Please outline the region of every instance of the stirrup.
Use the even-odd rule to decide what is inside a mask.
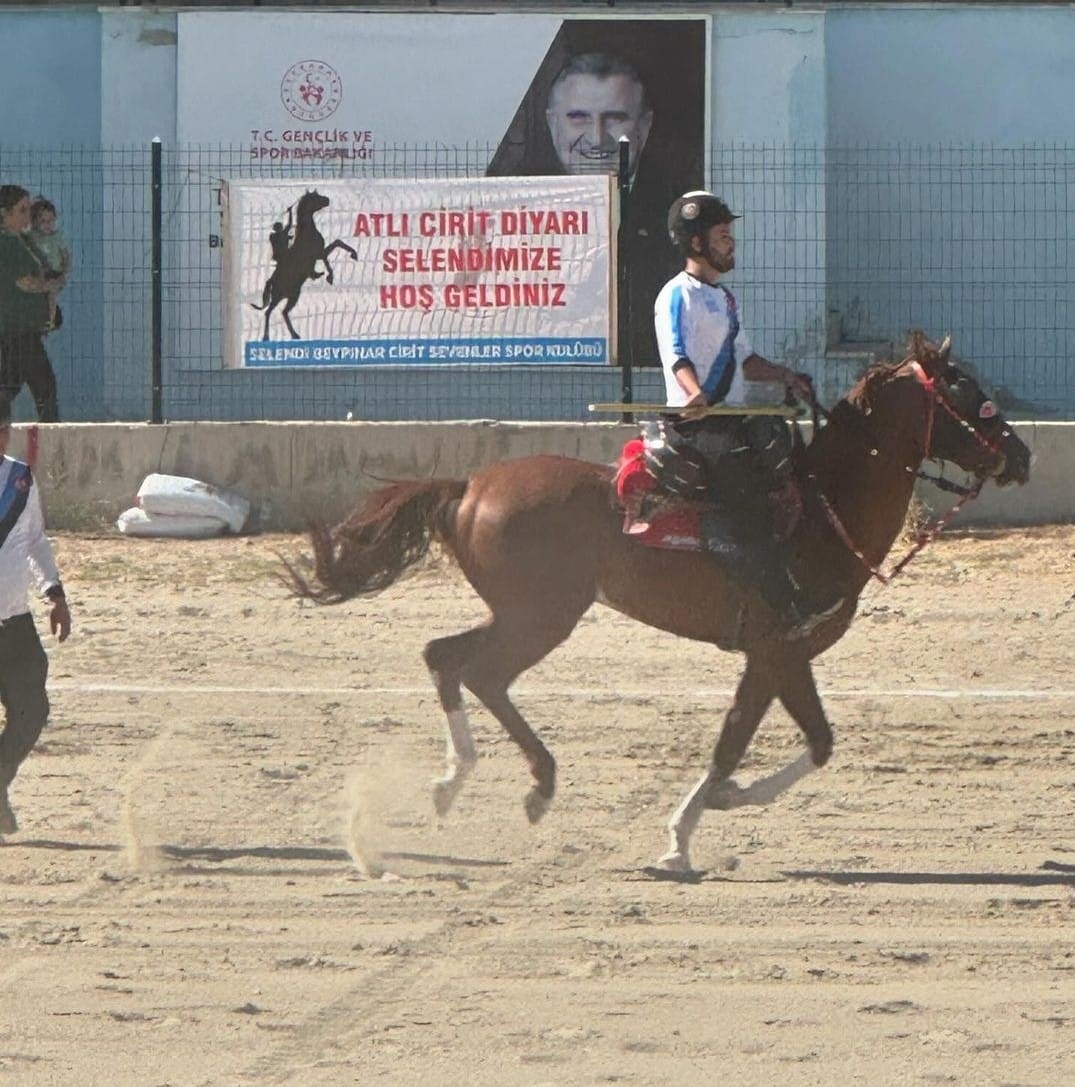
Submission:
[[[809,615],[791,627],[785,636],[786,640],[790,641],[799,640],[812,634],[816,629],[839,611],[845,603],[845,598],[841,597],[834,603],[822,611]]]

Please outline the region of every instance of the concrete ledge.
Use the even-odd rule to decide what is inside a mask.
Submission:
[[[504,423],[478,421],[451,423],[283,423],[61,424],[40,426],[36,473],[41,483],[50,529],[98,529],[113,524],[119,512],[130,506],[144,477],[153,471],[193,477],[242,494],[255,506],[272,509],[264,527],[300,531],[311,516],[335,522],[349,512],[363,495],[385,480],[433,476],[460,477],[495,461],[537,453],[554,453],[610,464],[636,428],[616,423]],[[987,487],[981,498],[963,511],[954,525],[1010,525],[1075,521],[1075,423],[1016,423],[1016,428],[1035,454],[1031,483],[1019,489]],[[25,457],[28,425],[15,425],[10,453]],[[927,486],[919,496],[928,505],[946,508],[950,500]]]

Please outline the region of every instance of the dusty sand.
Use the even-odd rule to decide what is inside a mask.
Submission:
[[[483,758],[447,819],[433,815],[428,781],[443,768],[442,718],[419,655],[425,641],[481,616],[481,604],[449,566],[437,563],[379,597],[328,610],[296,604],[273,582],[274,551],[297,554],[304,541],[282,536],[186,543],[60,535],[56,540],[77,626],[67,645],[50,645],[53,722],[11,792],[23,829],[0,845],[0,1086],[225,1087],[272,1084],[533,1087],[600,1084],[869,1085],[948,1084],[1056,1087],[1075,1078],[1075,526],[942,538],[888,588],[868,588],[852,631],[816,667],[838,740],[833,762],[768,808],[705,815],[692,856],[707,871],[697,883],[654,882],[642,872],[665,848],[664,822],[706,761],[741,660],[643,628],[601,608],[589,613],[570,642],[519,682],[516,700],[560,761],[560,795],[542,824],[530,828],[521,806],[530,781],[521,756],[483,711],[471,714]],[[740,780],[773,770],[801,749],[795,729],[779,709],[769,712]],[[385,866],[383,879],[363,872],[369,860]]]

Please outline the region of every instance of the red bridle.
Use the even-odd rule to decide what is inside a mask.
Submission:
[[[823,492],[817,487],[817,494],[831,526],[843,542],[875,579],[886,585],[919,553],[930,543],[947,523],[970,501],[978,496],[984,481],[980,479],[973,488],[947,486],[951,490],[958,490],[961,496],[957,504],[943,515],[919,530],[914,543],[906,555],[886,574],[871,563],[853,540]],[[995,454],[1000,456],[1000,447],[991,442],[954,409],[935,379],[929,376],[916,358],[905,361],[926,393],[927,418],[923,460],[930,459],[936,408],[939,404],[957,423],[969,431],[978,443]],[[919,471],[918,476],[935,482],[939,482]],[[908,472],[916,470],[908,465]]]

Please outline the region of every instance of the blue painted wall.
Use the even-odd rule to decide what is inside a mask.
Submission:
[[[5,60],[0,69],[0,99],[5,105],[0,114],[0,143],[45,148],[72,145],[95,146],[100,136],[101,103],[100,50],[100,16],[94,11],[78,10],[0,11],[0,34]]]
[[[102,98],[100,52],[100,16],[94,11],[73,11],[0,11],[0,35],[5,59],[0,72],[0,182],[19,184],[54,201],[61,213],[61,225],[70,240],[76,268],[101,266],[100,171],[96,149],[100,139]],[[58,377],[61,417],[80,420],[100,418],[103,412],[102,291],[98,281],[75,275],[61,299],[66,326],[49,337],[47,345]],[[15,404],[16,418],[33,418],[33,406],[26,391]]]
[[[1075,8],[1028,5],[833,11],[826,14],[826,57],[829,145],[846,151],[829,157],[829,229],[826,259],[829,305],[851,335],[897,337],[910,326],[923,325],[938,335],[951,330],[956,349],[1025,410],[1053,417],[1075,413],[1075,310],[1069,296],[1075,265],[1075,121]]]
[[[1075,142],[1075,10],[1070,6],[1045,6],[1029,3],[1006,5],[837,9],[825,13],[829,142],[839,145],[870,143],[937,144],[987,142],[1012,146],[1044,142]]]

